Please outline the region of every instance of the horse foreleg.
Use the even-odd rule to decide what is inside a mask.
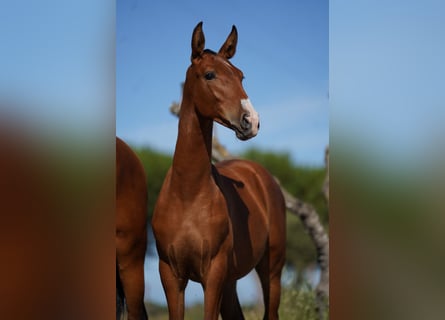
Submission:
[[[223,293],[221,308],[221,313],[222,319],[227,320],[225,319],[232,320],[230,319],[237,320],[245,319],[244,318],[236,290],[236,281],[226,283]]]
[[[220,254],[218,257],[218,255],[212,260],[203,284],[204,292],[204,320],[217,320],[220,312],[223,290],[227,274],[227,258]]]
[[[159,262],[159,269],[161,280],[167,300],[169,315],[169,320],[180,320],[184,319],[184,294],[187,283],[187,279],[181,279],[175,276],[174,272],[168,264],[161,260]]]

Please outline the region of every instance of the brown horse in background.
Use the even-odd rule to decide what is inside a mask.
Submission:
[[[211,159],[213,120],[235,131],[237,137],[242,140],[250,139],[257,134],[259,127],[259,118],[242,86],[243,73],[228,61],[236,52],[237,32],[235,25],[218,53],[204,48],[205,40],[201,22],[193,30],[191,64],[187,71],[180,113],[178,136],[172,166],[166,177],[157,202],[152,221],[152,225],[160,258],[159,269],[168,304],[170,319],[184,319],[184,293],[188,280],[201,282],[204,292],[204,309],[205,319],[217,320],[219,312],[224,319],[244,319],[236,291],[236,281],[255,268],[261,280],[265,307],[264,319],[277,319],[281,287],[280,281],[282,269],[285,262],[285,205],[282,193],[274,179],[263,167],[250,161],[232,160],[212,165]]]
[[[116,264],[117,318],[120,318],[124,311],[124,306],[127,305],[128,317],[129,320],[143,320],[148,319],[144,304],[144,263],[147,240],[147,191],[145,171],[140,161],[134,152],[120,139],[116,137]]]

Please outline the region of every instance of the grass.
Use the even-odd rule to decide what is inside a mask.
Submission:
[[[286,288],[282,292],[279,314],[280,320],[319,320],[316,310],[315,292],[313,290],[303,289],[299,290]],[[150,320],[168,320],[168,312],[166,307],[149,303],[147,306],[149,312]],[[246,320],[255,320],[263,318],[263,304],[258,305],[243,306],[243,312]],[[203,319],[203,305],[193,305],[185,309],[185,320],[190,320]],[[328,314],[325,314],[323,319],[328,319]]]

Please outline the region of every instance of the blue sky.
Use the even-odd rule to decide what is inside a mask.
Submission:
[[[331,143],[332,151],[341,146],[351,146],[356,154],[362,153],[368,159],[370,164],[386,167],[391,170],[409,167],[415,173],[421,167],[429,167],[426,163],[436,159],[439,153],[443,154],[445,131],[445,89],[444,85],[445,63],[444,20],[445,2],[440,0],[414,1],[397,1],[339,1],[330,6],[329,43],[329,67]]]
[[[135,144],[149,144],[161,150],[173,152],[176,136],[176,121],[167,110],[169,104],[180,99],[180,85],[189,62],[191,31],[198,21],[203,20],[208,46],[217,50],[229,32],[232,24],[236,24],[239,31],[239,47],[233,61],[246,74],[245,87],[262,120],[260,134],[248,142],[237,141],[230,130],[218,127],[217,132],[224,144],[235,153],[251,146],[287,151],[300,163],[322,164],[323,150],[328,141],[328,113],[331,114],[331,145],[336,131],[344,133],[337,142],[342,143],[344,136],[353,137],[367,147],[373,145],[383,162],[418,161],[418,157],[444,147],[429,142],[443,140],[444,94],[443,83],[445,47],[443,43],[445,3],[441,0],[411,1],[334,1],[328,6],[328,1],[256,1],[254,7],[235,1],[225,1],[223,5],[213,1],[129,1],[90,0],[68,1],[44,0],[0,1],[0,98],[37,102],[38,107],[20,110],[30,120],[48,117],[52,125],[75,128],[82,131],[114,125],[114,101],[116,97],[116,133]],[[116,94],[114,90],[114,50],[117,55]],[[328,108],[328,64],[329,68],[329,113]]]
[[[116,134],[135,146],[148,145],[162,151],[172,153],[175,145],[177,132],[177,119],[169,113],[168,108],[172,102],[180,100],[180,83],[184,80],[186,70],[190,63],[190,45],[192,30],[199,21],[203,21],[203,28],[206,38],[206,47],[217,51],[228,35],[234,23],[239,33],[237,53],[231,61],[245,73],[244,87],[261,119],[261,128],[257,137],[246,142],[238,141],[232,131],[217,125],[216,132],[222,143],[234,154],[254,146],[264,149],[288,152],[297,163],[307,165],[323,165],[324,149],[329,142],[328,83],[328,1],[258,1],[254,5],[232,0],[223,2],[209,1],[117,1],[116,12],[117,19],[116,40]]]
[[[38,1],[14,0],[15,1],[0,1],[0,35],[2,40],[0,44],[0,95],[2,99],[8,99],[33,106],[22,110],[25,116],[34,121],[36,117],[55,125],[76,127],[83,126],[84,130],[88,127],[96,127],[112,119],[103,116],[105,112],[113,111],[114,107],[110,98],[110,93],[114,96],[113,84],[114,70],[113,52],[114,46],[114,8],[109,0],[81,1],[67,1],[45,0]]]

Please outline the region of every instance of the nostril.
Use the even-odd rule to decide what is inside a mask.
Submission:
[[[259,131],[260,127],[260,123],[258,122],[257,130],[258,129]]]
[[[241,125],[242,129],[247,130],[249,130],[251,128],[251,124],[249,120],[247,119],[249,115],[249,114],[246,113],[245,115],[244,113],[241,119]]]

